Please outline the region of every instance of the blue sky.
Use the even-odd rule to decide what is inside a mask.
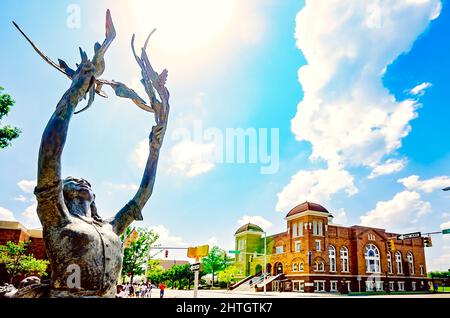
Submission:
[[[284,215],[290,208],[306,200],[322,203],[335,215],[337,223],[373,225],[395,231],[436,231],[450,222],[449,194],[440,190],[443,184],[450,183],[450,149],[448,140],[450,65],[450,41],[446,35],[450,22],[450,5],[436,0],[412,1],[307,1],[215,1],[194,0],[188,6],[179,1],[158,2],[137,0],[125,3],[117,1],[39,1],[2,1],[0,26],[3,48],[0,52],[0,84],[16,99],[16,105],[6,122],[22,128],[24,134],[0,154],[2,183],[0,194],[1,218],[14,218],[31,227],[39,226],[33,210],[34,198],[30,191],[36,178],[36,163],[40,136],[56,104],[69,85],[69,81],[42,61],[12,26],[14,19],[50,57],[63,59],[71,65],[79,61],[78,46],[82,46],[91,55],[95,41],[104,41],[104,12],[110,7],[118,34],[106,56],[107,68],[103,78],[119,80],[139,89],[139,70],[132,57],[129,42],[134,31],[140,44],[152,27],[159,27],[150,46],[150,54],[156,69],[168,68],[172,107],[169,128],[163,150],[154,194],[144,210],[145,221],[136,225],[153,227],[160,233],[163,244],[181,246],[214,242],[226,249],[232,249],[234,231],[240,224],[250,220],[263,226],[271,233],[285,231]],[[145,141],[153,123],[152,117],[108,91],[110,97],[105,100],[97,98],[92,109],[73,118],[63,160],[63,174],[87,178],[93,185],[101,216],[111,215],[132,197],[142,175],[142,159],[146,154]],[[261,164],[218,163],[211,159],[211,154],[219,145],[207,140],[178,140],[174,137],[182,128],[192,132],[198,123],[206,128],[218,128],[224,135],[227,128],[279,128],[279,170],[273,174],[261,174]],[[427,250],[429,269],[446,269],[450,267],[450,240],[435,235],[433,248]]]

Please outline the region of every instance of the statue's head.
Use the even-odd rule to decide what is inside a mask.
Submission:
[[[68,204],[72,201],[83,201],[87,203],[90,207],[91,211],[91,215],[94,219],[101,220],[97,212],[97,209],[95,203],[95,195],[92,190],[91,184],[87,181],[85,179],[72,177],[67,177],[63,183],[63,194],[66,204],[69,208],[69,212],[71,212],[70,209],[71,204]]]

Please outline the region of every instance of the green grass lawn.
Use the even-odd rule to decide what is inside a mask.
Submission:
[[[439,287],[438,288],[438,292],[443,292],[450,293],[450,286],[445,287],[445,288],[441,286]]]

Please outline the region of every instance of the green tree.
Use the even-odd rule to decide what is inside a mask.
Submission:
[[[234,280],[237,275],[239,275],[239,270],[236,266],[232,265],[234,266],[229,266],[222,271],[221,270],[218,274],[218,278],[220,282],[223,282],[227,284],[227,288],[229,288],[231,282],[234,282]]]
[[[10,277],[10,284],[16,276],[20,275],[24,275],[26,276],[32,274],[40,276],[47,276],[46,270],[49,263],[48,261],[35,259],[32,254],[28,253],[27,248],[30,242],[24,242],[14,243],[9,241],[4,245],[0,245],[0,264],[4,265],[7,272]]]
[[[189,290],[194,277],[194,273],[190,270],[190,264],[185,264],[183,265],[176,265],[172,267],[174,271],[174,274],[175,278],[178,282],[178,287],[179,289],[183,289],[183,283],[186,282],[188,286],[187,286]]]
[[[225,251],[221,249],[217,246],[214,246],[209,252],[209,254],[205,257],[202,260],[204,271],[207,274],[212,274],[212,286],[214,286],[215,274],[220,271],[226,268],[229,264],[229,260],[227,256]]]
[[[164,280],[163,278],[164,268],[159,264],[161,263],[157,260],[152,260],[152,259],[148,261],[147,268],[148,266],[147,273],[147,280],[151,282],[153,284],[158,284]]]
[[[435,272],[430,272],[428,273],[428,277],[433,278],[450,278],[450,271],[444,272],[446,271],[433,271]]]
[[[164,272],[163,277],[165,281],[169,281],[170,283],[170,287],[173,288],[175,287],[176,273],[174,268],[172,267]]]
[[[19,128],[6,125],[7,126],[0,127],[0,149],[8,147],[11,143],[11,141],[19,136],[21,132]],[[5,116],[7,116],[13,106],[14,106],[15,102],[9,94],[2,94],[2,91],[4,91],[4,87],[0,87],[0,121]]]
[[[144,228],[138,228],[137,231],[138,235],[136,240],[130,242],[129,246],[124,248],[122,275],[123,277],[127,276],[131,276],[131,282],[133,282],[134,276],[143,275],[146,271],[146,264],[153,256],[150,251],[150,247],[153,246],[160,236],[151,230]],[[133,230],[129,226],[125,233],[121,237],[122,241],[123,241],[130,236]]]

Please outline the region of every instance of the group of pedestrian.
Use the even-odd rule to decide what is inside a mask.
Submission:
[[[139,284],[133,283],[135,284],[128,283],[124,285],[117,285],[116,298],[151,298],[152,290],[154,286],[148,282]],[[165,286],[164,283],[160,283],[159,286],[160,294],[160,298],[164,297]]]
[[[117,288],[117,292],[116,297],[119,298],[151,298],[152,287],[152,283],[148,283],[134,284],[128,283],[125,285],[118,285]]]

